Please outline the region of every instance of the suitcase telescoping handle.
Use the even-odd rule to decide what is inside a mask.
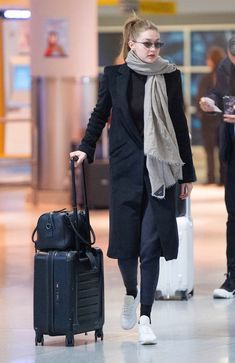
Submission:
[[[89,211],[87,197],[87,190],[86,183],[85,168],[84,163],[83,161],[82,166],[83,191],[84,201],[85,221],[86,225],[88,241],[87,242],[91,245],[95,242],[95,238],[94,233],[90,225]],[[75,222],[78,227],[78,221],[77,196],[76,187],[75,166],[75,162],[79,159],[77,158],[79,157],[75,156],[70,159],[71,170],[72,190],[72,206],[74,218]],[[79,242],[77,238],[76,237],[77,243],[77,250],[80,250]],[[90,233],[92,233],[94,241],[92,243]]]
[[[191,213],[191,200],[189,196],[187,199],[186,197],[186,216],[189,220],[190,219],[192,218]]]

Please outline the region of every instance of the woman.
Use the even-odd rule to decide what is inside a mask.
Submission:
[[[180,179],[181,187],[180,199],[186,199],[190,194],[195,176],[186,119],[183,110],[183,102],[180,73],[176,66],[161,58],[159,52],[162,45],[158,28],[150,21],[133,17],[124,24],[122,53],[126,64],[105,67],[99,91],[97,104],[91,115],[86,132],[78,151],[72,152],[71,156],[78,155],[80,164],[86,157],[92,163],[96,144],[112,109],[112,119],[109,132],[111,193],[110,214],[110,238],[107,256],[117,259],[126,290],[121,318],[122,329],[132,329],[137,321],[136,310],[140,301],[139,340],[141,344],[156,344],[156,337],[151,328],[150,316],[159,274],[159,258],[163,255],[167,261],[178,257],[178,237],[175,213],[175,183]],[[141,276],[140,291],[137,287],[137,277],[138,257],[140,261]]]
[[[221,114],[213,115],[202,112],[199,105],[199,100],[204,96],[215,86],[216,80],[216,75],[217,67],[221,60],[225,58],[225,53],[223,49],[219,47],[214,46],[209,49],[207,55],[207,64],[210,69],[210,73],[204,75],[200,82],[199,87],[197,98],[197,109],[201,122],[201,127],[203,144],[205,149],[207,161],[207,177],[206,184],[210,184],[215,183],[215,150],[219,145],[219,138],[220,130],[222,123],[222,118]],[[224,182],[224,166],[222,160],[219,160],[220,168],[220,176],[219,183],[221,186]]]

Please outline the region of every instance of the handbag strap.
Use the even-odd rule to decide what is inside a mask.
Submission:
[[[31,238],[32,241],[35,245],[36,241],[34,238],[37,231],[38,226],[36,226],[33,231]]]
[[[95,257],[91,251],[86,251],[85,253],[90,263],[92,270],[96,271],[98,270],[97,261]]]
[[[93,241],[90,240],[90,241],[85,240],[83,236],[78,232],[78,230],[74,224],[72,220],[71,216],[68,215],[68,218],[71,226],[77,238],[78,237],[86,246],[90,246],[89,247],[95,243],[96,239],[94,231],[90,225],[90,227],[89,236],[91,232],[93,239]]]

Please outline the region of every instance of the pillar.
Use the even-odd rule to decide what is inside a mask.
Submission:
[[[97,7],[96,0],[68,0],[64,1],[52,0],[32,0],[32,32],[31,47],[32,77],[32,116],[34,124],[33,147],[34,163],[33,172],[35,188],[39,191],[55,191],[60,192],[68,189],[69,154],[72,142],[79,142],[82,132],[85,128],[91,111],[96,100],[98,63],[97,48]]]
[[[0,21],[0,117],[4,117],[5,115],[5,111],[4,92],[4,76],[3,57],[3,35],[2,26],[3,24],[1,19]],[[2,123],[0,123],[0,157],[3,156],[4,156],[4,124]]]

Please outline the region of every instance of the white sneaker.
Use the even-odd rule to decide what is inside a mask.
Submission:
[[[139,304],[140,300],[140,295],[138,290],[137,295],[135,299],[134,297],[129,295],[125,295],[124,300],[124,302],[121,317],[121,326],[122,328],[127,330],[132,329],[135,325],[137,321],[137,319],[136,310]]]
[[[228,273],[224,275],[226,275],[226,278],[224,282],[220,287],[220,288],[214,290],[213,295],[214,298],[226,299],[230,299],[235,298],[235,283],[234,279],[232,279],[230,274]]]
[[[157,343],[155,334],[153,332],[151,328],[150,321],[149,317],[144,315],[143,314],[140,318],[139,323],[139,340],[140,344],[144,345],[151,344],[155,344]]]
[[[213,297],[216,299],[231,299],[235,298],[235,290],[234,290],[230,292],[225,289],[220,288],[213,290]]]

